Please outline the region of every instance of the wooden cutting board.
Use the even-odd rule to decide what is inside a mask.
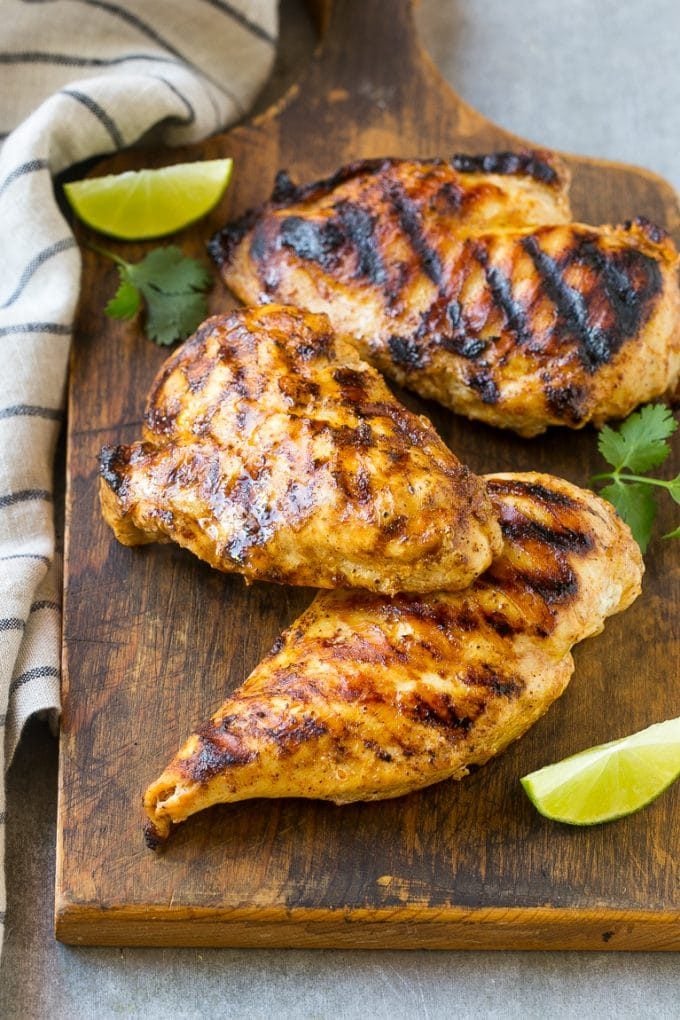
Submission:
[[[174,546],[125,549],[114,541],[97,508],[97,454],[103,443],[127,443],[137,438],[147,388],[166,354],[144,338],[137,327],[108,321],[102,311],[117,282],[114,266],[86,250],[83,296],[72,362],[68,424],[68,472],[64,647],[64,709],[61,735],[56,937],[72,943],[165,945],[654,949],[680,949],[680,783],[646,811],[620,822],[589,830],[555,825],[538,816],[519,788],[520,775],[581,749],[680,713],[678,546],[656,540],[648,552],[644,594],[628,612],[608,622],[605,633],[576,649],[576,674],[566,694],[521,742],[461,784],[445,783],[392,802],[341,807],[301,801],[259,801],[215,808],[181,826],[163,855],[152,854],[143,845],[141,795],[189,732],[245,678],[276,637],[311,600],[311,591],[257,584],[248,589],[238,577],[221,576]],[[315,178],[358,156],[428,156],[518,147],[523,143],[482,118],[451,92],[418,47],[407,2],[343,1],[333,11],[322,51],[277,109],[191,149],[123,154],[103,164],[98,173],[229,154],[235,158],[235,180],[219,210],[177,239],[184,249],[204,257],[204,242],[219,225],[268,195],[276,170],[284,166],[298,179]],[[594,431],[553,430],[547,438],[526,442],[405,396],[407,403],[428,413],[452,447],[475,471],[545,469],[582,484],[601,466]],[[644,214],[676,231],[680,220],[676,196],[660,178],[631,168],[568,157],[574,173],[573,204],[577,218],[598,223]],[[220,311],[233,303],[217,283],[211,306]],[[658,533],[671,528],[672,511],[666,500]],[[147,248],[128,245],[119,249],[135,259]]]

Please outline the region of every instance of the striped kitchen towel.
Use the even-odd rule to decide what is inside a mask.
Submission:
[[[277,29],[276,0],[132,0],[120,3],[97,0],[0,0],[0,376],[0,720],[5,730],[2,776],[9,765],[25,720],[39,710],[59,711],[60,574],[53,517],[52,475],[54,451],[63,416],[68,353],[78,292],[81,262],[77,245],[54,200],[51,176],[84,159],[138,143],[177,145],[199,140],[243,116],[272,67]],[[0,780],[0,912],[4,923],[4,782]]]

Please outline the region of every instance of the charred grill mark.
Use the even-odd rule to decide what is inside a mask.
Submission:
[[[375,236],[376,218],[360,205],[347,201],[340,201],[334,207],[337,216],[331,221],[343,234],[345,242],[353,247],[357,254],[357,275],[365,277],[373,284],[378,285],[385,283],[387,276],[382,260],[379,245]]]
[[[372,489],[370,475],[361,467],[354,474],[342,467],[333,472],[336,483],[348,500],[364,506],[372,501]]]
[[[633,220],[629,220],[624,223],[624,228],[629,231],[635,226],[642,230],[652,243],[657,244],[661,244],[669,236],[667,231],[644,216],[636,216]]]
[[[181,366],[181,370],[191,394],[195,394],[201,391],[214,369],[214,365],[208,358],[198,359],[185,360]]]
[[[169,435],[174,429],[177,417],[181,408],[180,401],[176,399],[171,407],[164,405],[154,404],[148,408],[144,416],[145,423],[148,429],[159,435]]]
[[[386,402],[379,401],[375,402],[365,402],[361,411],[366,417],[387,418],[393,427],[396,435],[411,446],[424,447],[434,438],[433,433],[423,425],[415,415],[410,413],[406,408],[398,404],[391,404]],[[458,471],[463,472],[462,466]]]
[[[195,732],[199,740],[199,747],[190,757],[179,763],[182,770],[189,779],[199,784],[204,783],[232,766],[249,764],[256,759],[257,753],[243,748],[238,738],[231,734],[218,732],[213,723],[209,723]]]
[[[151,820],[147,820],[144,824],[143,829],[143,834],[146,847],[153,851],[157,850],[166,843],[168,836],[160,834],[157,828]]]
[[[579,504],[568,496],[557,490],[551,490],[540,484],[516,479],[495,479],[491,478],[486,481],[487,490],[491,493],[500,496],[514,495],[531,499],[549,506],[553,505],[571,509],[579,509]]]
[[[364,377],[363,373],[351,368],[339,368],[334,370],[332,376],[334,380],[340,388],[341,392],[341,399],[348,402],[350,406],[354,407],[357,413],[360,413],[358,409],[365,404],[367,391],[367,381]]]
[[[587,412],[587,392],[585,388],[575,383],[568,384],[564,386],[554,387],[545,380],[544,387],[547,406],[557,417],[577,425],[583,420]]]
[[[388,339],[389,350],[394,363],[408,370],[422,368],[429,360],[427,352],[418,344],[415,336],[404,337],[395,335],[391,335]]]
[[[449,302],[446,308],[446,315],[451,326],[455,330],[459,329],[462,323],[462,310],[461,303],[457,300],[454,299]]]
[[[459,211],[461,207],[463,195],[463,189],[456,182],[450,181],[443,184],[437,192],[434,205],[442,212],[455,213]]]
[[[129,450],[126,446],[104,446],[101,450],[99,456],[99,467],[101,476],[116,495],[120,496],[124,494],[125,480],[125,471],[128,466]]]
[[[191,433],[198,437],[205,437],[210,431],[213,418],[219,412],[221,405],[221,400],[206,408],[204,413],[200,414],[196,417],[191,425]],[[244,422],[243,420],[239,426],[243,429]],[[240,411],[241,416],[245,417],[243,410]]]
[[[583,554],[591,550],[594,545],[594,539],[590,533],[567,528],[560,530],[548,527],[538,521],[527,518],[516,512],[511,515],[507,513],[500,522],[501,530],[505,538],[518,542],[535,540],[554,549],[562,551]]]
[[[573,239],[571,250],[566,258],[558,263],[541,249],[535,236],[526,237],[520,242],[529,255],[549,297],[553,301],[561,320],[558,332],[576,341],[583,366],[591,373],[610,361],[625,341],[636,335],[653,299],[662,289],[662,277],[657,261],[641,252],[630,249],[607,254],[598,248],[595,237],[587,234]],[[596,281],[586,301],[584,294],[570,286],[564,279],[564,272],[575,263],[592,271]],[[591,319],[609,321],[608,328],[591,324]]]
[[[424,272],[437,287],[441,287],[443,274],[441,262],[438,254],[428,243],[423,231],[422,216],[416,203],[407,196],[400,184],[394,181],[385,187],[385,197],[396,213],[400,227],[409,240],[412,248],[419,260]]]
[[[231,262],[236,250],[243,239],[256,223],[260,213],[260,208],[248,209],[243,216],[227,224],[213,235],[207,244],[208,252],[218,266]]]
[[[306,715],[299,719],[286,719],[274,727],[266,727],[265,731],[268,737],[275,743],[280,754],[285,755],[297,750],[301,745],[310,741],[319,739],[328,733],[328,726],[324,723],[310,715]]]
[[[472,632],[477,626],[477,620],[474,614],[466,608],[455,608],[444,603],[434,601],[430,598],[417,596],[400,595],[397,599],[393,599],[388,609],[388,616],[397,620],[402,619],[412,619],[432,625],[450,639],[454,637],[457,631]]]
[[[283,635],[279,635],[274,642],[268,654],[271,656],[278,654],[284,646],[285,642]]]
[[[470,375],[467,380],[469,386],[477,392],[484,404],[492,405],[498,402],[500,395],[497,385],[491,375],[488,371],[481,371],[477,373]]]
[[[304,362],[308,362],[318,358],[328,358],[331,354],[333,348],[334,338],[330,333],[311,334],[310,340],[301,340],[298,344],[296,350],[298,357]]]
[[[402,701],[400,707],[402,711],[415,721],[426,725],[439,727],[456,732],[458,735],[466,733],[472,725],[472,719],[467,715],[462,716],[457,713],[455,704],[449,695],[433,693],[428,698],[423,694],[414,692],[411,697]]]
[[[271,197],[272,202],[278,204],[287,204],[295,199],[298,189],[290,177],[286,170],[282,169],[277,172]]]
[[[496,633],[503,638],[511,637],[525,632],[526,628],[523,620],[512,623],[503,613],[496,611],[491,612],[482,612],[484,622]]]
[[[346,367],[336,369],[333,373],[333,378],[340,386],[365,391],[366,381],[363,373],[355,369]]]
[[[613,322],[607,336],[611,353],[616,353],[624,340],[635,335],[639,329],[649,303],[662,289],[662,277],[658,263],[652,258],[637,250],[629,248],[606,254],[593,241],[586,239],[575,247],[571,259],[593,270],[613,315]],[[595,302],[599,296],[597,287],[591,301]]]
[[[233,561],[242,565],[252,547],[266,544],[276,523],[277,514],[274,509],[262,504],[262,472],[254,478],[245,473],[236,479],[225,496],[231,506],[242,510],[242,521],[241,526],[224,548],[224,553]],[[217,492],[209,502],[213,506],[221,501],[223,493]]]
[[[518,572],[518,576],[523,584],[538,595],[548,605],[564,602],[573,599],[578,593],[579,588],[577,577],[570,568],[563,566],[559,576],[525,572]]]
[[[278,387],[281,393],[294,405],[301,407],[314,402],[320,395],[321,390],[319,384],[313,381],[298,375],[284,375],[278,379]]]
[[[158,520],[169,529],[173,527],[175,523],[174,513],[168,509],[158,508],[154,508],[149,511],[149,518],[153,520]]]
[[[210,501],[214,500],[219,492],[221,481],[221,476],[219,460],[217,458],[213,458],[210,463],[206,473],[204,482],[202,487],[204,496]]]
[[[523,680],[518,677],[503,675],[486,663],[479,665],[470,666],[462,679],[466,686],[481,686],[487,688],[494,696],[514,698],[520,695],[525,685]]]
[[[354,428],[344,425],[332,429],[333,440],[335,445],[363,450],[367,450],[375,446],[376,444],[372,429],[369,423],[365,421],[360,421],[358,425]]]
[[[258,220],[255,224],[252,231],[249,250],[250,257],[257,262],[261,262],[266,257],[271,245],[271,227],[267,220]]]
[[[385,750],[376,742],[372,740],[364,740],[363,742],[366,749],[372,751],[379,760],[389,763],[393,761],[393,756],[389,752]]]
[[[482,245],[478,244],[473,249],[475,258],[482,268],[493,300],[503,313],[507,327],[514,333],[518,343],[523,344],[531,340],[532,334],[527,322],[522,305],[514,298],[511,282],[504,275],[497,266],[490,264],[488,253]]]
[[[453,335],[442,337],[440,341],[441,345],[445,349],[472,361],[477,360],[487,349],[489,345],[488,341],[473,337],[462,335],[458,336]]]
[[[397,515],[381,527],[382,532],[387,538],[392,539],[406,532],[408,527],[409,521],[407,517],[403,515]]]
[[[281,221],[279,229],[279,240],[282,245],[292,250],[300,258],[318,263],[324,269],[331,269],[336,263],[337,252],[344,242],[344,236],[332,220],[317,222],[297,216],[290,216]]]
[[[503,151],[485,155],[471,156],[464,154],[456,154],[451,159],[451,164],[456,171],[463,173],[482,173],[504,175],[516,175],[529,176],[540,182],[551,185],[558,183],[558,175],[554,168],[547,161],[541,159],[536,153]]]
[[[592,372],[610,359],[612,351],[608,347],[606,338],[602,330],[591,328],[589,322],[588,309],[583,295],[568,285],[564,279],[562,267],[541,249],[535,236],[529,236],[522,239],[521,244],[531,259],[547,295],[554,304],[562,321],[563,330],[572,336],[578,346],[582,361],[587,369]]]
[[[404,650],[396,647],[385,638],[379,643],[370,640],[359,633],[355,633],[337,638],[323,638],[319,640],[319,644],[325,651],[325,656],[338,661],[347,661],[375,665],[386,665],[393,657],[402,662],[407,661],[408,656]]]

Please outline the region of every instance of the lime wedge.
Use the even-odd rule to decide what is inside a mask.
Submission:
[[[550,819],[574,825],[590,825],[613,820],[637,811],[658,797],[680,774],[680,717],[648,727],[630,736],[588,749],[520,778],[523,788],[538,811]]]
[[[219,202],[230,180],[233,162],[229,158],[172,165],[157,169],[146,169],[68,183],[63,186],[65,194],[76,215],[94,230],[119,239],[132,240],[151,239],[175,232],[205,215]]]

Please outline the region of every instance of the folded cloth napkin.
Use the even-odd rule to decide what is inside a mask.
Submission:
[[[138,143],[177,145],[199,140],[243,116],[272,67],[277,31],[276,0],[132,0],[114,3],[102,0],[2,0],[2,38],[0,42],[0,485],[0,723],[5,729],[1,777],[10,763],[25,720],[36,711],[59,712],[60,573],[53,518],[52,476],[54,451],[63,416],[68,355],[82,264],[77,245],[53,198],[52,175],[84,159]],[[4,925],[4,781],[0,781],[0,915]]]

